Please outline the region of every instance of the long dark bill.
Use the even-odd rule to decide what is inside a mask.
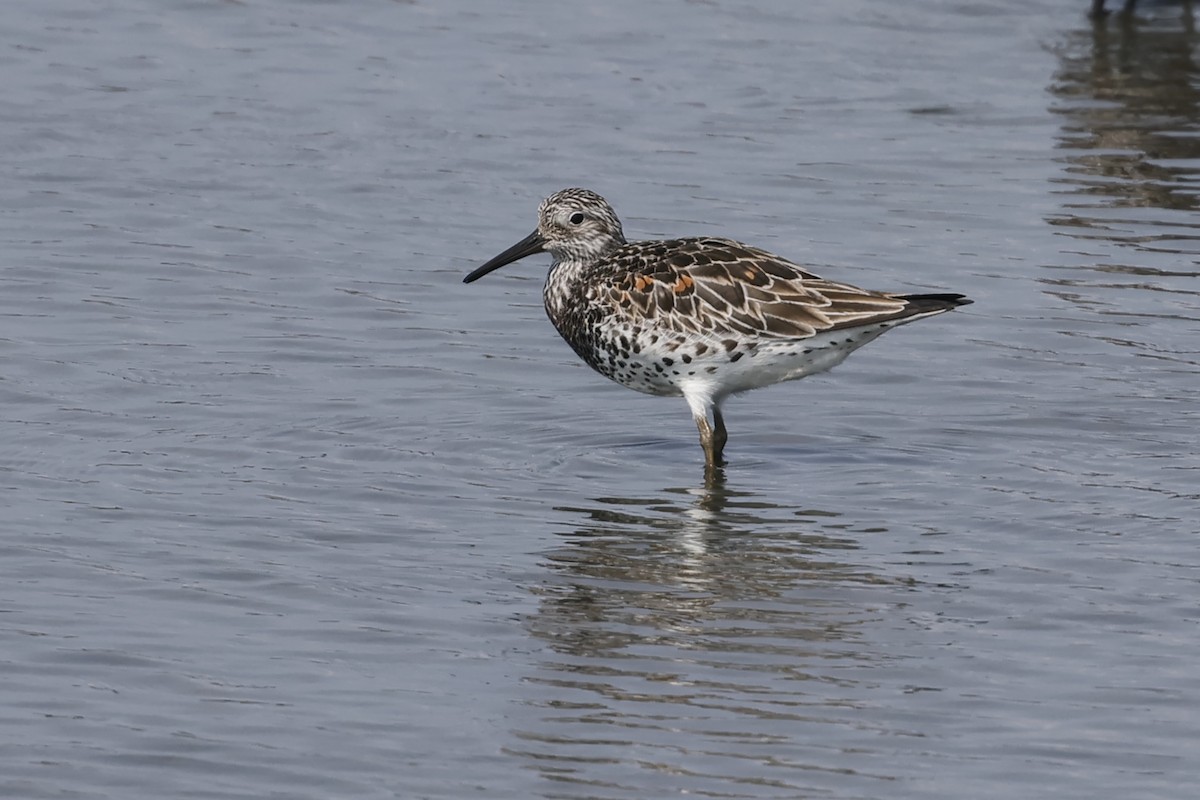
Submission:
[[[463,279],[463,283],[470,283],[503,266],[528,256],[544,251],[544,241],[536,229],[533,233],[476,269],[470,273]]]

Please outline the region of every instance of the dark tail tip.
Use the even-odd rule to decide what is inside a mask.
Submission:
[[[974,301],[961,294],[943,293],[945,294],[932,294],[900,295],[899,298],[909,302],[909,310],[919,312],[923,311],[946,310],[960,306],[972,304]]]

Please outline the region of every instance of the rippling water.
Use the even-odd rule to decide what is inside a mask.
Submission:
[[[580,4],[358,3],[20,2],[5,7],[1,288],[0,795],[18,797],[785,798],[1186,798],[1194,794],[1200,563],[1200,193],[1197,33],[1186,6],[1144,4],[1137,17],[1088,22],[1085,1]],[[714,233],[753,242],[868,288],[966,292],[975,306],[889,334],[828,375],[755,393],[729,404],[728,473],[707,483],[687,406],[617,388],[583,367],[543,318],[536,258],[466,287],[460,277],[533,227],[537,202],[552,190],[581,183],[612,200],[632,238]]]

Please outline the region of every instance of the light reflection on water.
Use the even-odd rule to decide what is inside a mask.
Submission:
[[[1063,212],[1047,221],[1083,239],[1100,237],[1150,253],[1200,254],[1194,210],[1200,205],[1200,90],[1194,78],[1200,67],[1193,16],[1188,9],[1180,20],[1160,17],[1150,22],[1122,16],[1070,34],[1057,50],[1061,62],[1050,89],[1057,99],[1051,109],[1063,118],[1058,148],[1064,153]]]
[[[1109,323],[1102,329],[1071,332],[1187,370],[1200,366],[1200,349],[1194,343],[1195,322],[1200,321],[1200,218],[1200,88],[1195,79],[1200,63],[1193,8],[1150,7],[1145,15],[1117,15],[1069,34],[1056,50],[1060,64],[1050,88],[1055,99],[1050,108],[1063,120],[1058,143],[1064,175],[1057,180],[1062,207],[1046,221],[1079,245],[1063,247],[1063,262],[1046,266],[1052,276],[1042,279],[1055,295],[1099,315]]]
[[[737,797],[784,791],[803,792],[822,785],[823,778],[803,779],[829,771],[871,783],[880,780],[854,756],[843,760],[835,754],[863,732],[844,716],[866,702],[863,671],[887,661],[864,629],[879,613],[865,600],[873,587],[904,588],[908,581],[878,574],[853,562],[859,532],[838,512],[782,506],[716,480],[699,489],[670,488],[640,497],[598,497],[587,507],[558,509],[582,518],[577,528],[563,534],[563,544],[544,555],[551,577],[535,589],[539,610],[527,620],[528,629],[552,653],[527,680],[536,693],[537,724],[515,732],[523,744],[511,748],[571,797],[609,797],[611,791],[667,789]],[[626,785],[608,783],[596,764],[634,762],[646,776]]]

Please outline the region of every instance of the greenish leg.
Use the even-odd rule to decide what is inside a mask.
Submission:
[[[724,465],[723,451],[728,439],[728,436],[724,421],[719,409],[713,408],[713,416],[714,428],[705,416],[696,416],[695,421],[699,432],[701,444],[705,454],[706,462],[706,468],[710,470]]]

